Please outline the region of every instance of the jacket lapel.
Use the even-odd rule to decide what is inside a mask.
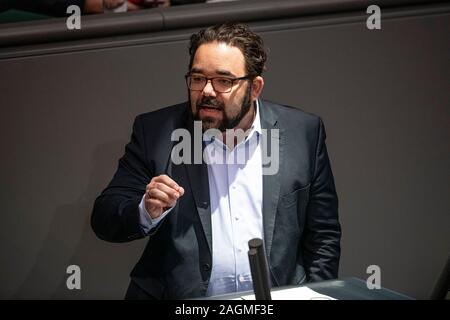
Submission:
[[[261,119],[261,127],[268,134],[263,134],[262,147],[263,156],[268,155],[272,161],[269,165],[275,165],[279,169],[273,174],[264,174],[264,164],[263,167],[263,202],[262,209],[263,221],[264,239],[267,257],[270,257],[274,230],[276,213],[280,191],[280,176],[281,166],[283,162],[284,146],[284,137],[283,130],[278,128],[278,120],[272,109],[267,104],[269,103],[259,100],[259,108]],[[279,146],[279,153],[278,160],[273,153],[276,152],[274,147],[277,143]],[[273,162],[279,160],[277,164]]]
[[[207,164],[206,164],[201,157],[201,163],[197,164],[195,163],[200,159],[195,159],[194,152],[199,148],[195,148],[194,143],[200,143],[202,152],[201,156],[203,156],[203,149],[202,132],[194,132],[193,121],[190,116],[186,127],[190,133],[191,139],[191,164],[184,164],[187,172],[194,200],[208,245],[209,247],[210,253],[212,253],[212,233],[211,212],[210,203],[209,184]],[[193,141],[196,139],[201,139],[198,141]]]
[[[186,169],[188,173],[191,188],[195,203],[199,216],[205,235],[209,248],[210,252],[212,252],[212,235],[211,214],[208,176],[207,167],[204,163],[202,164],[185,164]]]

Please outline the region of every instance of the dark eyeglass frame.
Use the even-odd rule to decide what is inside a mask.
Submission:
[[[242,77],[232,78],[224,76],[211,77],[207,77],[202,75],[199,75],[199,77],[203,77],[206,80],[204,85],[202,89],[191,89],[189,82],[189,77],[193,76],[192,75],[191,73],[187,73],[185,76],[185,80],[189,90],[194,91],[202,91],[209,81],[211,81],[211,84],[214,90],[215,91],[219,93],[227,93],[231,92],[232,89],[235,84],[236,81],[253,78],[253,76],[252,75],[248,74]],[[213,80],[215,79],[226,79],[231,81],[231,85],[229,89],[226,91],[222,91],[216,90]]]

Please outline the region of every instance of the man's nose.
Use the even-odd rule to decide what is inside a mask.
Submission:
[[[203,95],[208,96],[216,96],[216,93],[212,84],[211,80],[207,80],[207,82],[204,88],[203,89]]]

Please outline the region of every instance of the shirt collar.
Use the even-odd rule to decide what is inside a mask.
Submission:
[[[257,99],[255,102],[255,107],[256,111],[255,118],[253,122],[249,136],[249,137],[251,136],[253,132],[255,132],[259,135],[263,134],[262,133],[260,117],[259,112],[259,108],[260,108],[259,104],[259,100]]]

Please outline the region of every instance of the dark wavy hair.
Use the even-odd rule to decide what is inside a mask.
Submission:
[[[267,53],[262,38],[248,28],[247,24],[228,22],[223,24],[219,24],[199,31],[191,36],[189,49],[190,57],[189,69],[191,69],[194,57],[197,50],[202,44],[214,42],[222,42],[232,46],[238,47],[244,55],[247,74],[253,76],[260,76],[265,69],[265,65],[267,58]]]

